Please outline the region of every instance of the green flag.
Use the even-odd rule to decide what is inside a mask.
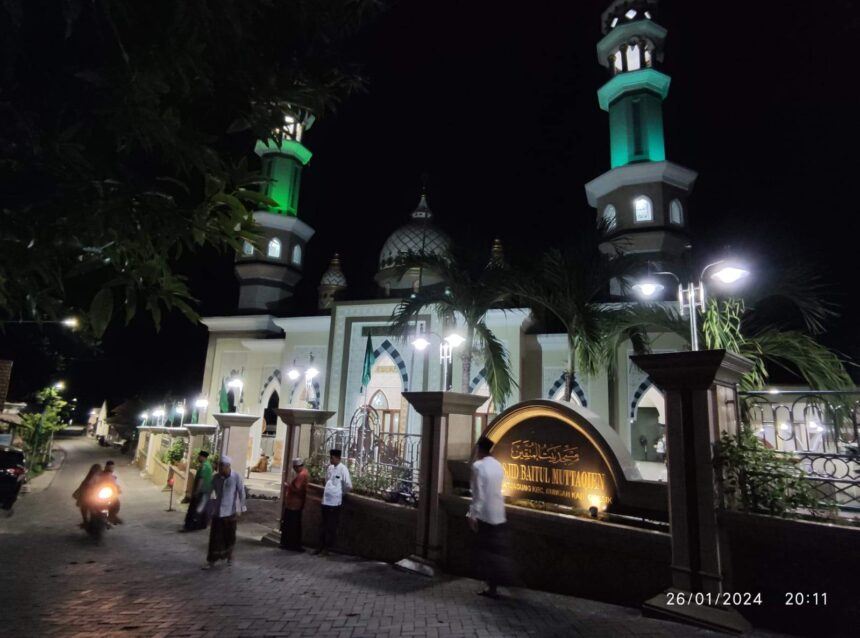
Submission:
[[[228,393],[225,380],[222,380],[222,385],[219,394],[219,409],[221,413],[227,413],[229,410],[229,404]]]
[[[366,345],[362,375],[362,382],[361,393],[368,386],[371,378],[371,371],[375,358],[370,335],[368,335]]]

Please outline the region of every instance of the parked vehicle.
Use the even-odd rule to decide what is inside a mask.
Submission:
[[[0,446],[0,509],[10,510],[16,501],[22,486],[26,480],[27,469],[25,464],[26,460],[23,450],[9,446]]]
[[[111,527],[110,518],[110,509],[118,497],[116,485],[106,482],[102,482],[92,487],[87,498],[88,512],[87,522],[85,526],[86,531],[94,540],[99,541],[105,531]]]

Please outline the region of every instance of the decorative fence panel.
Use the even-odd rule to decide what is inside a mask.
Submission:
[[[335,427],[323,425],[313,425],[311,432],[309,468],[314,479],[323,481],[325,468],[329,461],[329,449],[342,449],[343,460],[350,469],[354,490],[359,493],[379,497],[391,502],[400,502],[415,505],[418,499],[421,444],[421,435],[398,432],[380,431],[378,415],[373,408],[366,406],[357,412],[348,426]]]
[[[741,392],[743,421],[765,445],[794,460],[805,472],[816,493],[823,501],[835,505],[843,515],[855,515],[860,512],[860,452],[858,432],[860,421],[860,393],[829,391],[797,391],[777,392]]]

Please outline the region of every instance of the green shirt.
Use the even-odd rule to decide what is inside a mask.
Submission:
[[[212,490],[213,469],[211,463],[207,460],[201,464],[199,469],[198,469],[196,478],[198,481],[197,491],[208,495]]]

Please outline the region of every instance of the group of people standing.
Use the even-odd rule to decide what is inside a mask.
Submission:
[[[335,545],[337,532],[344,494],[352,489],[352,482],[348,468],[341,462],[342,452],[338,449],[330,449],[330,463],[326,470],[326,479],[321,506],[321,519],[319,546],[315,552],[316,555],[327,555],[329,549]],[[301,457],[291,461],[295,474],[287,486],[281,520],[281,548],[291,551],[303,552],[302,539],[302,513],[305,506],[309,474]]]
[[[508,557],[505,507],[502,491],[504,476],[502,466],[492,455],[493,441],[482,436],[477,442],[470,483],[472,500],[467,516],[469,526],[475,534],[475,548],[476,568],[488,586],[480,595],[498,599],[498,585],[511,583],[511,571]],[[203,529],[210,523],[210,534],[207,559],[204,569],[211,569],[220,559],[232,564],[238,517],[247,510],[244,484],[241,476],[231,469],[232,460],[227,456],[220,457],[218,473],[214,472],[207,453],[203,450],[198,457],[199,465],[184,527],[188,531]],[[344,494],[353,489],[349,470],[342,461],[342,450],[332,448],[321,503],[321,520],[319,545],[315,555],[325,555],[335,545]],[[306,502],[310,476],[302,458],[294,458],[291,464],[294,471],[292,479],[286,483],[281,521],[281,549],[297,552],[305,552],[302,542],[302,515]]]
[[[208,452],[201,451],[198,457],[198,468],[182,532],[211,528],[205,569],[211,569],[219,560],[226,560],[228,565],[232,563],[238,517],[247,510],[245,489],[242,477],[231,468],[232,462],[228,456],[222,456],[219,461],[217,474],[213,469]],[[341,462],[342,452],[334,448],[330,452],[330,464],[326,471],[326,479],[321,508],[322,521],[319,546],[315,554],[326,555],[335,542],[344,494],[353,488],[349,469]],[[286,485],[281,523],[281,548],[302,553],[302,513],[306,503],[309,474],[301,457],[292,460],[294,476]]]

